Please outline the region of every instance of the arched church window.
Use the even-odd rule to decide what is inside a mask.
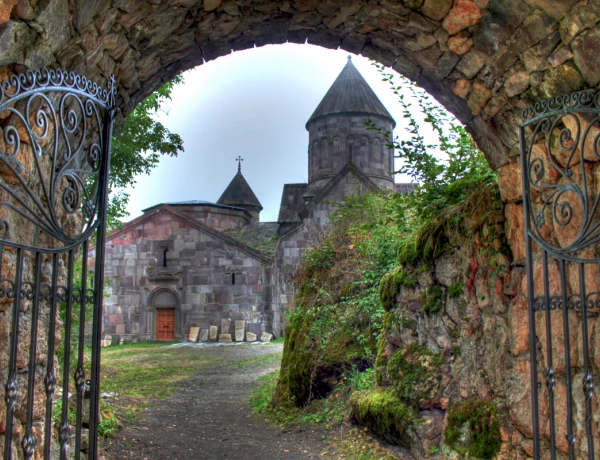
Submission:
[[[354,136],[348,136],[346,138],[347,162],[352,162],[356,164],[356,156],[357,152],[355,146],[355,140]]]

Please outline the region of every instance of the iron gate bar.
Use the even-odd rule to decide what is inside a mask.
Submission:
[[[550,300],[550,294],[548,270],[548,252],[542,249],[543,258],[544,292],[545,317],[546,321],[546,336],[547,358],[546,386],[549,394],[550,418],[550,428],[551,459],[556,460],[555,419],[554,414],[554,397],[555,381],[552,357],[552,344],[551,340],[552,336]]]
[[[7,151],[0,151],[0,163],[8,174],[13,176],[14,182],[0,182],[0,189],[12,199],[0,201],[0,208],[8,210],[8,214],[0,212],[0,298],[12,302],[8,353],[8,375],[5,383],[6,423],[4,437],[3,459],[11,460],[21,448],[25,459],[35,456],[37,438],[43,441],[43,459],[51,459],[53,435],[52,414],[57,381],[55,358],[57,350],[56,333],[62,331],[62,407],[58,429],[60,460],[68,458],[72,438],[69,422],[69,388],[72,381],[76,389],[75,458],[81,458],[83,414],[86,373],[85,369],[86,307],[91,306],[92,329],[91,384],[88,459],[96,460],[99,408],[100,334],[102,311],[104,251],[110,146],[115,110],[116,82],[111,76],[106,90],[83,77],[70,72],[43,69],[12,76],[0,83],[0,112],[7,113],[2,129]],[[47,334],[46,374],[42,381],[36,377],[38,343],[43,326]],[[35,431],[35,397],[41,386],[45,391],[43,434]],[[92,287],[88,287],[89,238],[96,234],[94,269],[97,275]],[[34,225],[36,232],[23,231],[12,234],[11,214]],[[78,310],[79,321],[76,370],[70,364],[74,342],[74,310]],[[24,426],[20,440],[14,433],[17,402]],[[26,360],[21,358],[20,327],[29,337]],[[22,378],[19,362],[25,362],[26,398],[18,396]],[[31,170],[27,179],[21,176],[23,155],[29,155]],[[44,265],[48,257],[52,258],[51,281],[44,284]],[[81,285],[76,287],[74,282],[76,261],[82,260]],[[65,216],[77,214],[74,223],[81,223],[81,229],[67,228]],[[59,285],[59,271],[64,276],[60,263],[66,257],[66,285]],[[58,331],[59,303],[66,313],[62,330]],[[14,266],[4,262],[4,255],[10,260],[15,255],[14,274],[6,275]],[[36,239],[43,232],[51,241]],[[49,316],[41,323],[42,311]]]
[[[562,302],[563,318],[563,331],[565,362],[565,370],[567,409],[567,438],[569,459],[574,460],[574,452],[575,436],[573,432],[572,382],[571,367],[569,340],[569,319],[568,312],[570,307],[567,295],[566,275],[566,261],[560,258],[559,265],[560,269],[561,291],[563,298]]]
[[[23,248],[17,248],[15,282],[12,289],[12,295],[14,296],[13,309],[12,333],[11,338],[9,364],[9,375],[5,389],[5,399],[7,407],[6,414],[7,419],[6,424],[5,459],[12,460],[12,439],[8,439],[10,434],[12,436],[14,407],[15,406],[18,392],[17,383],[16,367],[18,340],[18,335],[13,331],[18,331],[20,315],[21,272],[23,263]],[[7,295],[10,299],[10,287]],[[10,284],[13,281],[7,280]]]
[[[65,314],[64,337],[63,377],[62,404],[61,422],[59,430],[60,460],[66,460],[67,456],[67,446],[70,434],[70,430],[68,420],[68,401],[69,389],[70,361],[71,355],[70,351],[71,343],[72,314],[74,297],[73,284],[74,252],[72,248],[68,254],[68,261],[69,273],[67,277],[67,291],[68,294]]]
[[[35,441],[32,430],[33,421],[35,381],[35,374],[38,328],[39,306],[39,296],[41,280],[41,252],[35,253],[35,264],[34,285],[28,282],[23,284],[32,286],[22,294],[28,300],[33,300],[31,324],[30,345],[28,385],[27,392],[28,396],[26,425],[25,434],[22,441],[22,445],[26,460],[31,459],[34,453]]]
[[[579,270],[580,290],[580,298],[582,314],[582,336],[585,374],[583,382],[583,390],[586,400],[586,429],[589,457],[594,460],[593,441],[593,436],[591,424],[592,418],[591,399],[593,395],[593,379],[590,370],[589,348],[588,341],[589,337],[587,319],[588,314],[587,309],[588,305],[586,288],[585,283],[585,272],[583,263],[578,263]]]

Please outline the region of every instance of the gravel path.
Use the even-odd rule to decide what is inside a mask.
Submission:
[[[198,352],[215,359],[215,363],[204,368],[194,377],[183,384],[174,395],[154,403],[138,415],[131,425],[124,427],[110,445],[104,447],[101,458],[108,460],[118,459],[153,460],[168,459],[172,460],[195,459],[257,459],[266,460],[319,458],[325,446],[319,428],[311,429],[283,430],[265,424],[261,418],[252,414],[247,402],[252,391],[257,385],[258,378],[277,369],[278,365],[269,364],[259,359],[250,362],[248,366],[241,366],[238,362],[274,354],[281,355],[283,346],[279,344],[264,345],[212,346],[196,346]]]

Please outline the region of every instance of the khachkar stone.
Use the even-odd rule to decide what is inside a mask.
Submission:
[[[219,342],[223,342],[230,343],[232,342],[232,338],[231,334],[220,334],[219,337]]]
[[[251,342],[253,342],[257,340],[257,335],[251,332],[246,332],[246,341]]]
[[[214,325],[211,325],[209,329],[209,340],[212,341],[216,341],[218,336],[218,327]]]
[[[189,335],[189,342],[197,342],[199,337],[200,329],[199,327],[191,327]]]
[[[198,341],[201,342],[207,342],[209,339],[209,329],[201,329],[200,332]]]
[[[235,323],[235,341],[238,342],[244,341],[245,324],[245,320],[236,320]]]
[[[230,318],[226,318],[221,320],[221,334],[229,334],[230,330],[231,320]]]
[[[270,342],[272,339],[273,335],[266,332],[263,332],[260,338],[261,341],[264,342]]]

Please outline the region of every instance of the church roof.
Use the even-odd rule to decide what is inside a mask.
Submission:
[[[217,202],[217,204],[232,206],[236,207],[239,206],[248,206],[260,208],[262,211],[263,207],[245,179],[239,169],[237,173],[234,177]]]
[[[299,214],[305,205],[303,197],[304,194],[307,190],[308,184],[302,183],[295,184],[284,184],[278,219],[278,222],[282,223],[301,222],[301,219]]]
[[[329,115],[340,113],[347,113],[368,114],[381,116],[387,118],[392,121],[395,127],[395,121],[368,84],[352,63],[350,56],[347,63],[308,121],[307,125],[314,120]]]
[[[230,209],[234,209],[242,211],[247,212],[245,209],[234,206],[224,205],[210,202],[202,200],[185,200],[187,201],[171,202],[159,203],[150,207],[143,209],[142,212],[145,213],[161,206],[165,205],[177,207],[188,206],[209,206],[219,208]]]

